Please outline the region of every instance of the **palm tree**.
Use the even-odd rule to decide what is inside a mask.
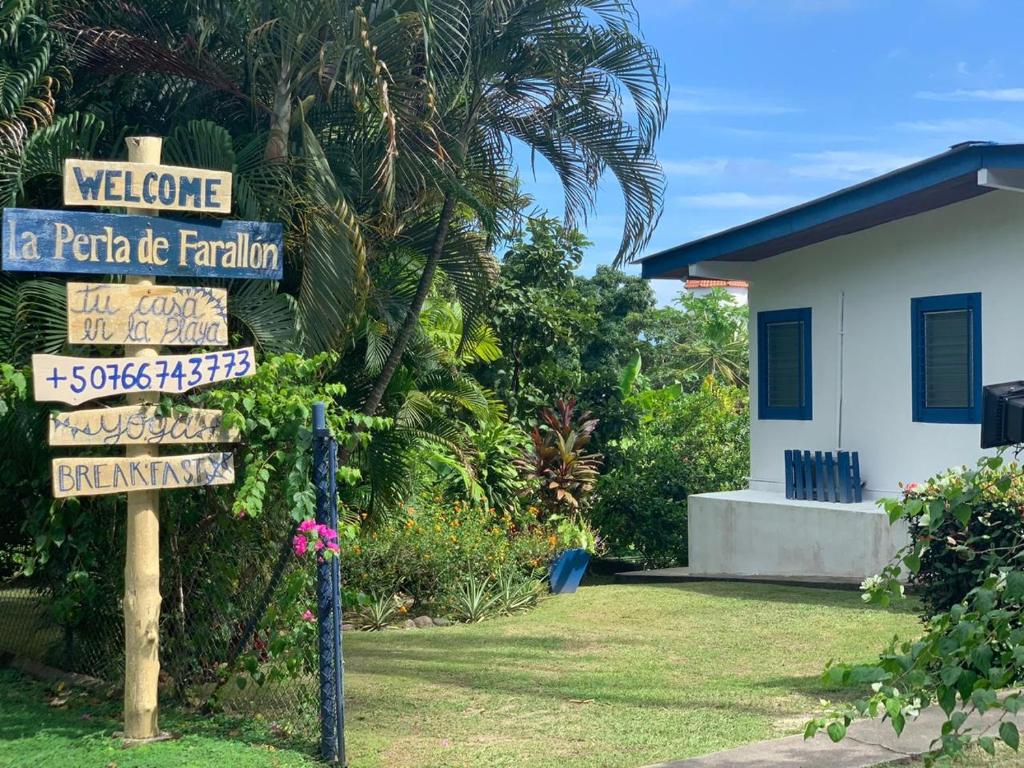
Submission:
[[[658,54],[638,37],[635,10],[627,0],[454,0],[424,10],[423,67],[441,148],[435,176],[425,193],[437,200],[434,228],[414,295],[395,334],[388,357],[361,406],[366,416],[375,413],[415,330],[461,204],[491,236],[517,211],[507,181],[514,168],[513,147],[519,142],[552,164],[563,186],[568,223],[584,218],[593,205],[598,181],[605,169],[611,172],[622,191],[626,222],[615,264],[628,260],[646,243],[662,209],[663,178],[652,148],[665,119],[667,87]]]
[[[477,228],[490,239],[499,234],[523,203],[513,182],[513,146],[519,142],[554,166],[564,188],[567,220],[582,220],[593,205],[598,179],[608,169],[623,192],[625,227],[616,263],[629,259],[644,245],[660,213],[663,180],[652,149],[665,117],[667,88],[660,59],[638,34],[635,8],[626,0],[455,0],[434,4],[403,0],[351,3],[344,0],[191,0],[187,3],[65,0],[68,10],[61,21],[79,65],[104,76],[138,73],[147,84],[136,88],[147,100],[207,105],[213,118],[243,115],[264,131],[266,160],[300,157],[306,169],[306,191],[328,215],[311,217],[313,226],[303,227],[299,308],[310,349],[336,346],[347,338],[362,298],[377,288],[364,280],[375,259],[384,261],[398,239],[419,256],[417,281],[405,307],[389,316],[388,353],[378,373],[367,385],[360,409],[369,416],[377,411],[409,345],[437,271],[447,272],[461,299],[483,295],[492,261],[486,251],[448,248],[454,229]],[[467,307],[467,329],[473,327],[472,307]],[[165,104],[150,111],[170,115]],[[153,73],[165,78],[154,88]]]

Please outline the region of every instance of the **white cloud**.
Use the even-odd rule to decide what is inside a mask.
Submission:
[[[668,104],[670,112],[695,115],[716,114],[738,116],[764,116],[788,114],[801,111],[799,109],[758,96],[714,89],[686,88],[672,87],[672,95]]]
[[[915,94],[915,98],[935,101],[954,102],[1006,102],[1019,103],[1024,102],[1024,88],[974,89],[967,89],[961,88],[949,92],[919,91]]]
[[[661,165],[665,173],[670,176],[701,177],[719,176],[725,173],[730,164],[730,160],[723,158],[699,158],[687,160],[662,160]]]
[[[844,181],[859,181],[885,173],[920,160],[922,156],[875,151],[830,150],[816,153],[801,153],[794,156],[799,162],[789,170],[794,176],[819,179],[830,179]]]
[[[805,201],[804,197],[785,194],[754,194],[743,192],[717,192],[711,193],[681,196],[677,198],[678,202],[690,207],[710,209],[753,209],[770,210],[788,208]]]
[[[949,118],[943,119],[910,121],[898,123],[895,127],[901,130],[940,137],[949,144],[972,140],[1011,141],[1024,140],[1024,126],[993,118]]]

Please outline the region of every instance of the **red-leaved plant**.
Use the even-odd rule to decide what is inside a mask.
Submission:
[[[543,408],[539,413],[541,424],[532,430],[530,449],[515,463],[522,476],[532,482],[530,492],[536,493],[546,519],[556,515],[577,519],[597,480],[603,457],[598,453],[587,453],[586,449],[598,424],[589,411],[576,415],[576,398],[557,400],[554,408]]]

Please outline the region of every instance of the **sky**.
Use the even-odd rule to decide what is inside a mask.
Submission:
[[[669,116],[656,150],[667,179],[664,213],[643,256],[769,214],[943,151],[955,143],[968,140],[1024,141],[1024,3],[1019,0],[636,0],[642,36],[662,55],[670,84]],[[613,182],[604,181],[598,196],[596,209],[582,228],[592,242],[581,269],[585,275],[614,259],[621,234],[622,202]],[[540,207],[560,217],[564,208],[557,176],[538,159],[535,171],[522,167],[523,186]],[[655,280],[651,282],[661,303],[669,302],[682,286],[676,281]]]

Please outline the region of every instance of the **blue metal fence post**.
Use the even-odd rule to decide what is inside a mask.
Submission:
[[[321,699],[321,755],[325,760],[346,765],[344,736],[343,667],[341,640],[340,563],[338,557],[318,559],[317,584],[317,616],[319,635],[319,676]],[[327,427],[324,402],[313,403],[313,480],[316,491],[316,521],[337,530],[338,525],[337,496],[336,492],[337,444]]]

